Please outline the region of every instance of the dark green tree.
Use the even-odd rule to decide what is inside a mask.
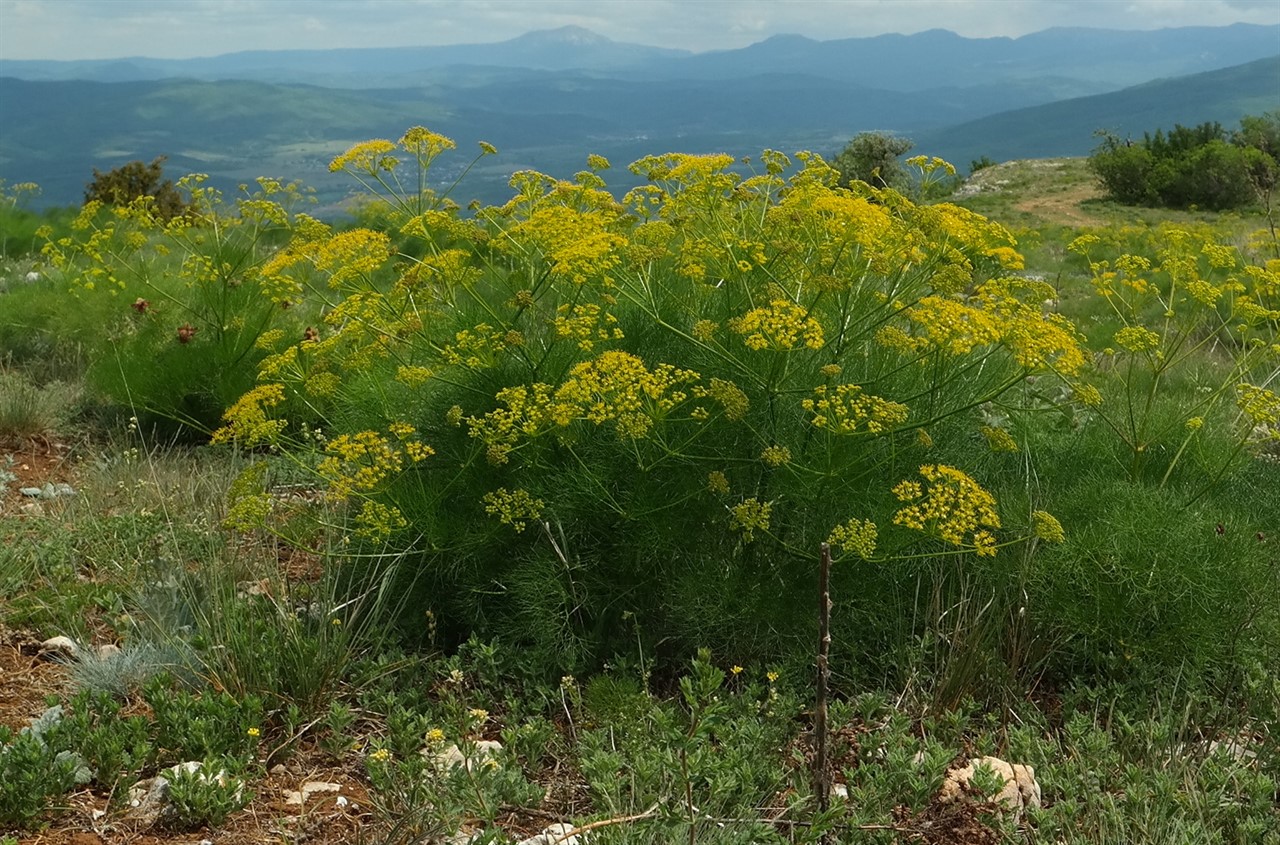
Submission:
[[[105,173],[94,168],[92,181],[86,186],[85,202],[98,201],[108,205],[123,205],[142,197],[153,197],[155,205],[155,212],[160,219],[168,220],[187,212],[188,206],[171,180],[164,179],[162,167],[167,158],[161,155],[148,164],[138,161],[132,161]]]
[[[913,148],[914,144],[909,139],[880,132],[863,132],[854,137],[844,149],[835,156],[831,164],[840,174],[840,184],[846,186],[855,181],[861,181],[878,188],[892,187],[899,190],[907,187],[908,177],[897,159]]]

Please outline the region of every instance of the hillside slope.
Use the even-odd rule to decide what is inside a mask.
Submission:
[[[963,165],[984,155],[996,160],[1087,155],[1097,143],[1093,133],[1102,129],[1124,137],[1141,137],[1143,133],[1179,124],[1194,125],[1207,121],[1219,121],[1225,126],[1234,126],[1242,116],[1280,109],[1280,55],[1233,67],[1179,78],[1159,80],[1119,91],[1009,111],[943,129],[916,134],[916,149]]]

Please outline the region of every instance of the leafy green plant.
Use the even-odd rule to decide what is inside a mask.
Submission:
[[[120,702],[108,693],[86,691],[76,693],[69,702],[70,715],[65,718],[62,728],[64,743],[77,753],[92,773],[94,782],[116,796],[123,796],[156,756],[152,745],[148,721],[142,716],[120,716]]]
[[[256,696],[239,697],[224,691],[194,691],[174,687],[169,677],[157,677],[143,688],[143,697],[152,710],[155,729],[155,743],[160,759],[177,762],[210,759],[234,759],[246,761],[251,759],[258,744],[266,713],[262,699]]]
[[[7,727],[0,725],[0,824],[10,827],[21,828],[32,825],[49,807],[50,802],[79,784],[85,783],[92,777],[82,759],[65,746],[64,739],[68,733],[63,708],[55,705],[47,710],[29,726],[15,733]]]
[[[165,777],[169,782],[167,794],[171,826],[181,829],[191,829],[203,826],[214,827],[221,825],[232,813],[247,805],[252,796],[244,780],[229,773],[226,767],[232,765],[229,760],[218,758],[206,758],[200,766],[179,766]]]

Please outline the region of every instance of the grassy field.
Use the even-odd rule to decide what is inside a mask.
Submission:
[[[472,223],[434,208],[371,205],[356,239],[251,205],[236,209],[245,225],[174,230],[146,219],[98,218],[77,229],[107,260],[62,245],[62,260],[18,250],[0,268],[0,782],[0,842],[10,843],[674,843],[1280,843],[1280,461],[1274,359],[1229,334],[1246,313],[1225,279],[1258,280],[1251,302],[1267,302],[1266,256],[1251,239],[1260,217],[1132,210],[1102,201],[1078,158],[987,167],[952,199],[1012,231],[1026,266],[1016,270],[999,229],[940,207],[871,204],[816,183],[745,199],[714,180],[664,184],[670,222],[634,224],[584,186],[542,185]],[[970,327],[1011,320],[949,358],[914,314],[963,306]],[[831,695],[818,693],[818,544],[833,545]],[[642,357],[643,417],[599,386],[579,418],[570,388],[624,371]],[[887,404],[827,406],[842,379],[902,400],[926,425]],[[494,434],[540,383],[553,410]],[[1059,345],[1052,367],[1027,364],[1019,332]],[[959,788],[954,774],[981,757],[1031,768],[1005,779],[990,762]],[[839,219],[882,238],[829,250]],[[892,264],[899,239],[918,244],[928,273]],[[823,430],[810,408],[849,414],[851,439]],[[1222,289],[1204,307],[1173,294],[1197,281]],[[912,529],[913,501],[954,514]],[[925,469],[965,467],[945,496]],[[1006,295],[985,284],[1012,276],[1040,286]],[[967,265],[970,287],[947,292],[940,279]],[[884,346],[881,326],[899,326],[909,353]],[[1276,317],[1261,315],[1252,331],[1274,340]],[[813,252],[793,263],[789,249],[807,237]],[[285,383],[279,405],[255,390]],[[868,432],[859,412],[891,428]]]

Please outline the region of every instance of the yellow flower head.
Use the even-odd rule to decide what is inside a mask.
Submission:
[[[742,531],[746,542],[752,542],[755,530],[768,531],[773,502],[760,502],[757,498],[752,497],[731,508],[731,524],[736,528]]]
[[[767,465],[775,468],[783,466],[791,461],[791,453],[790,449],[784,446],[773,445],[766,448],[761,452],[760,459]]]
[[[399,162],[394,156],[389,154],[397,148],[394,143],[384,139],[376,139],[354,145],[344,153],[333,159],[329,165],[330,172],[349,170],[372,175],[382,171],[389,172],[395,169]]]
[[[946,465],[924,465],[919,470],[927,484],[927,488],[914,481],[904,481],[893,489],[895,496],[906,505],[895,513],[893,523],[934,535],[953,545],[972,546],[979,555],[995,555],[995,539],[983,528],[1000,528],[1000,520],[995,510],[996,502],[993,496],[963,471]]]
[[[841,548],[844,552],[856,554],[864,560],[869,559],[874,555],[878,533],[876,524],[869,520],[861,520],[854,518],[834,528],[826,541],[830,546]]]
[[[1036,510],[1031,515],[1031,527],[1033,536],[1048,542],[1059,543],[1065,542],[1065,534],[1059,521],[1051,514],[1042,510]]]
[[[750,349],[757,350],[771,349],[777,351],[788,351],[801,346],[814,350],[821,349],[825,344],[822,326],[805,309],[785,299],[774,299],[767,308],[756,308],[729,322],[729,327],[736,333],[744,335],[744,342]]]

